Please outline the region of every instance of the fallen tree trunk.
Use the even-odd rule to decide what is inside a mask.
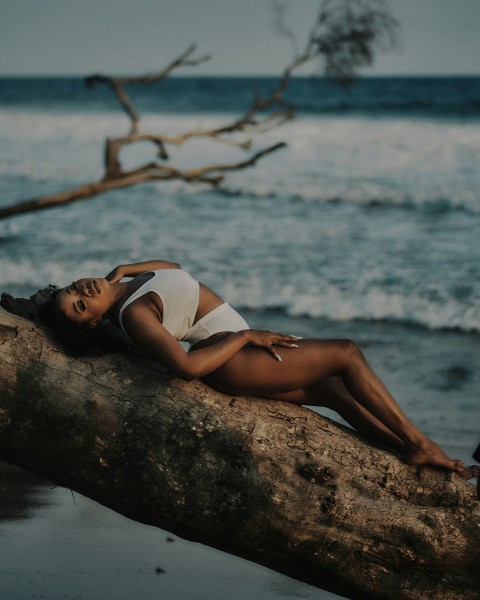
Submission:
[[[393,455],[373,445],[347,429],[299,405],[250,398],[225,396],[196,381],[187,383],[168,374],[152,362],[130,354],[113,354],[98,358],[73,359],[65,355],[44,330],[28,320],[0,310],[0,457],[81,493],[129,517],[256,562],[303,581],[354,599],[479,599],[480,508],[473,485],[453,474],[405,465]]]

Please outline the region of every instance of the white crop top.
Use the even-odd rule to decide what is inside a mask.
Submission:
[[[119,312],[119,322],[122,328],[126,332],[123,324],[122,315],[126,307],[138,298],[153,290],[160,298],[163,305],[163,311],[162,324],[172,336],[179,340],[184,340],[193,325],[199,302],[199,283],[185,271],[180,269],[163,269],[147,272],[154,273],[152,277],[132,294],[121,308]]]

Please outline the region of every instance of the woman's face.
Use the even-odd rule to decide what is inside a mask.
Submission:
[[[76,281],[60,291],[57,297],[57,304],[58,308],[68,319],[81,324],[89,324],[93,326],[97,324],[99,319],[110,309],[113,304],[114,300],[110,284],[106,279],[84,278]]]

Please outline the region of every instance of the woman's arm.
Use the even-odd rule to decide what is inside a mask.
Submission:
[[[265,348],[272,356],[272,360],[281,360],[275,350],[274,346],[280,346],[290,348],[296,348],[295,342],[298,338],[282,334],[265,331],[251,330],[245,330],[234,333],[212,345],[187,353],[173,336],[161,325],[156,314],[142,306],[137,307],[131,304],[126,310],[123,316],[123,322],[128,335],[136,344],[170,371],[187,380],[203,377],[219,368],[224,364],[246,345],[250,344]]]
[[[111,271],[105,278],[112,283],[118,282],[125,277],[134,277],[144,272],[163,269],[180,269],[181,267],[178,263],[161,260],[155,260],[151,261],[146,261],[132,264],[120,265]]]

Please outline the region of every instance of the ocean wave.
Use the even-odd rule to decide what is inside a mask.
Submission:
[[[258,288],[228,292],[229,302],[242,309],[257,311],[280,311],[288,317],[303,317],[315,319],[321,318],[336,322],[358,321],[391,322],[405,325],[421,327],[427,330],[459,330],[466,333],[480,332],[480,306],[478,302],[469,305],[452,298],[433,301],[421,295],[387,292],[379,288],[373,287],[362,294],[355,293],[355,297],[332,284],[322,286],[322,293],[296,293],[293,287],[288,289],[288,293],[262,294]]]
[[[410,211],[418,211],[437,214],[453,211],[460,211],[473,214],[480,214],[480,200],[475,194],[467,193],[460,197],[461,192],[452,198],[442,194],[435,196],[424,195],[415,197],[401,190],[391,190],[383,194],[363,192],[353,185],[350,189],[339,189],[337,192],[333,191],[313,189],[308,185],[302,186],[298,184],[295,190],[287,190],[285,185],[281,190],[277,186],[269,188],[268,184],[254,184],[250,186],[234,187],[228,183],[215,189],[215,193],[228,198],[251,198],[259,200],[285,200],[293,202],[324,205],[341,204],[348,204],[366,208],[398,208]],[[189,192],[188,186],[180,188],[183,194]]]
[[[72,279],[78,279],[90,274],[101,277],[112,269],[110,261],[94,260],[85,261],[80,264],[73,261],[67,263],[60,260],[43,260],[40,265],[34,260],[29,259],[15,260],[6,257],[0,259],[1,287],[0,291],[12,294],[21,293],[33,294],[39,289],[43,289],[50,284],[62,286],[70,283]]]
[[[240,309],[254,311],[280,312],[289,317],[304,317],[314,319],[323,319],[333,322],[353,322],[357,321],[393,323],[408,326],[412,326],[431,331],[460,331],[464,333],[480,333],[480,318],[477,312],[471,320],[468,315],[462,315],[455,309],[448,311],[454,314],[452,318],[439,318],[434,308],[414,316],[408,314],[396,315],[387,309],[384,313],[376,308],[368,312],[357,311],[353,307],[346,305],[343,309],[331,311],[319,311],[313,308],[300,310],[290,307],[270,305],[266,307],[253,306],[249,305],[237,307]]]

